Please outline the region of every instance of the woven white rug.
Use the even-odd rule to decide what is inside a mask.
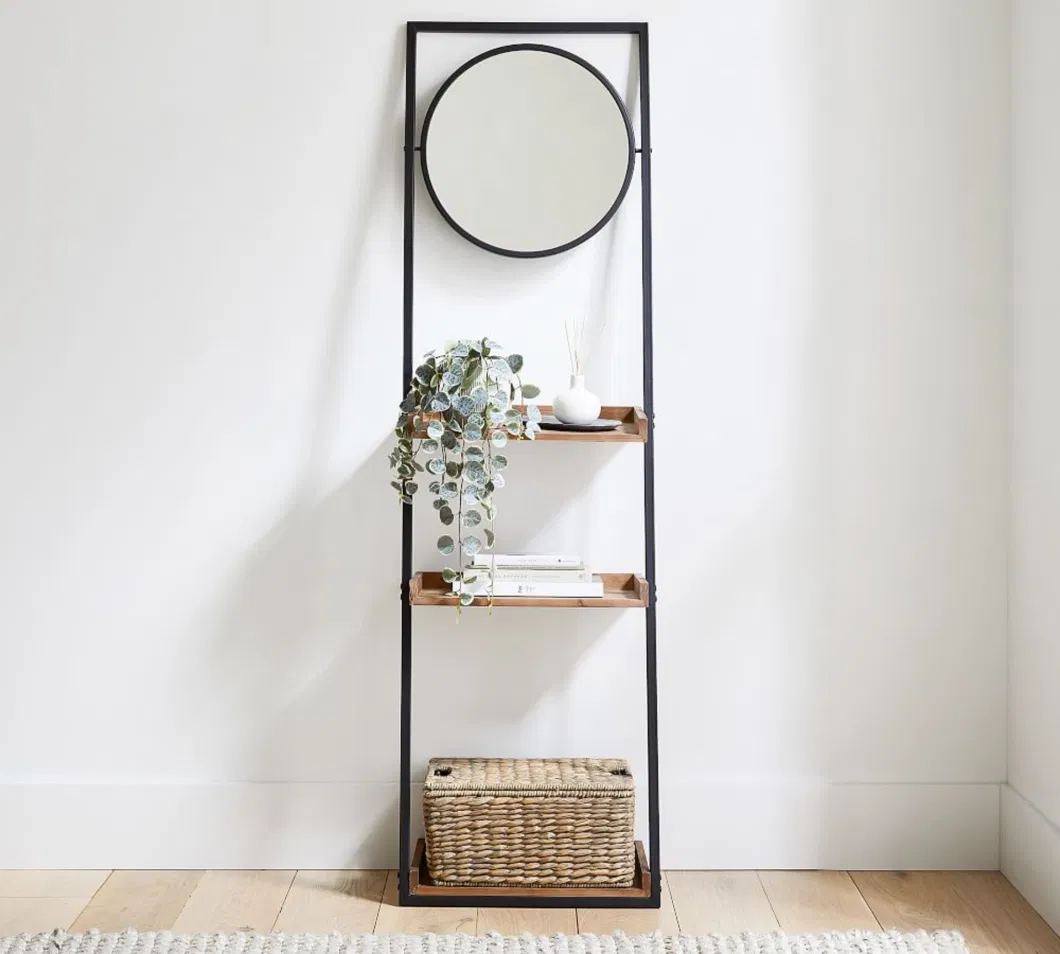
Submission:
[[[963,939],[958,932],[877,933],[861,931],[792,935],[781,933],[666,937],[658,933],[650,935],[582,935],[507,938],[494,934],[480,937],[458,934],[396,935],[284,934],[188,934],[127,932],[68,934],[59,930],[51,934],[0,936],[0,954],[969,954]]]

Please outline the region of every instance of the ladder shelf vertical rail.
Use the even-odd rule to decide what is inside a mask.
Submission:
[[[643,397],[647,426],[647,438],[643,451],[645,575],[648,585],[648,604],[645,610],[648,786],[649,850],[652,902],[659,905],[661,899],[661,872],[659,862],[659,812],[656,626],[654,468],[654,407],[653,384],[651,176],[650,113],[648,43],[648,24],[642,23],[637,32],[641,126],[640,133],[642,289],[642,319]]]
[[[412,699],[412,609],[409,590],[412,572],[413,526],[413,509],[411,504],[402,504],[402,542],[400,594],[401,602],[401,677],[399,831],[398,885],[400,903],[406,904],[409,898],[411,849],[410,838],[411,806],[411,721]],[[402,398],[407,393],[412,381],[413,366],[414,217],[415,213],[415,158],[414,143],[416,131],[416,53],[417,31],[414,24],[408,23],[406,38],[406,70],[404,148],[404,253]]]

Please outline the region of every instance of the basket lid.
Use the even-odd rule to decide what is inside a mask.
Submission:
[[[435,758],[429,760],[424,794],[451,794],[456,792],[525,793],[534,792],[605,793],[614,796],[633,795],[634,781],[627,760],[574,758],[550,759]]]

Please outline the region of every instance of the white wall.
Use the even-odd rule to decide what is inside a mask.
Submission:
[[[7,451],[0,476],[0,864],[11,867],[391,865],[394,861],[397,751],[399,513],[388,486],[384,456],[400,385],[402,25],[407,18],[596,17],[606,12],[588,0],[504,6],[489,2],[141,4],[111,0],[81,6],[24,0],[0,7],[0,429]],[[606,17],[652,20],[663,864],[670,867],[995,867],[999,786],[1005,777],[1005,588],[1009,363],[1007,239],[1008,11],[1002,0],[755,3],[620,0]],[[429,753],[627,754],[643,772],[640,614],[513,611],[484,616],[417,610],[417,772]],[[486,332],[526,354],[529,374],[550,394],[563,385],[562,317],[581,310],[606,321],[589,378],[611,402],[636,400],[637,193],[632,193],[613,227],[575,254],[537,263],[500,260],[460,241],[420,202],[418,349],[451,335]],[[505,545],[582,548],[600,569],[640,568],[638,449],[518,447],[499,517]],[[422,96],[477,43],[426,46]],[[599,43],[590,48],[624,89],[629,49]],[[433,528],[421,521],[418,540],[426,562]]]
[[[1060,403],[1060,379],[1057,372],[1060,349],[1060,275],[1057,271],[1057,249],[1060,244],[1060,191],[1055,174],[1060,166],[1060,121],[1056,108],[1056,92],[1060,85],[1060,7],[1046,0],[1016,0],[1013,9],[1013,165],[1014,421],[1012,456],[1012,534],[1010,568],[1009,786],[1003,797],[1003,864],[1007,875],[1060,931],[1060,695],[1057,690],[1060,656],[1057,622],[1060,604],[1057,582],[1060,571],[1060,433],[1055,416]]]

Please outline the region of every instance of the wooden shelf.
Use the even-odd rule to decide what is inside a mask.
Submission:
[[[641,577],[631,574],[597,574],[604,583],[604,597],[597,598],[494,597],[493,607],[573,607],[596,608],[627,608],[646,607],[648,599],[648,583]],[[420,606],[456,606],[459,599],[451,592],[451,586],[443,581],[440,572],[421,572],[414,575],[410,583],[410,604]],[[476,597],[471,606],[489,606],[489,600],[485,597]]]
[[[557,899],[609,898],[651,898],[651,880],[643,845],[640,841],[636,842],[636,865],[633,885],[625,887],[484,887],[441,885],[432,882],[428,872],[424,839],[417,840],[410,873],[410,895],[424,897],[520,898]]]
[[[594,442],[614,443],[646,442],[648,434],[647,415],[639,408],[628,406],[609,406],[601,408],[600,417],[604,419],[622,421],[619,427],[610,431],[580,432],[541,430],[536,437],[535,441]],[[540,412],[545,415],[552,414],[552,405],[539,405]],[[426,430],[414,434],[415,439],[427,438]],[[525,410],[525,405],[516,405],[518,409]]]

